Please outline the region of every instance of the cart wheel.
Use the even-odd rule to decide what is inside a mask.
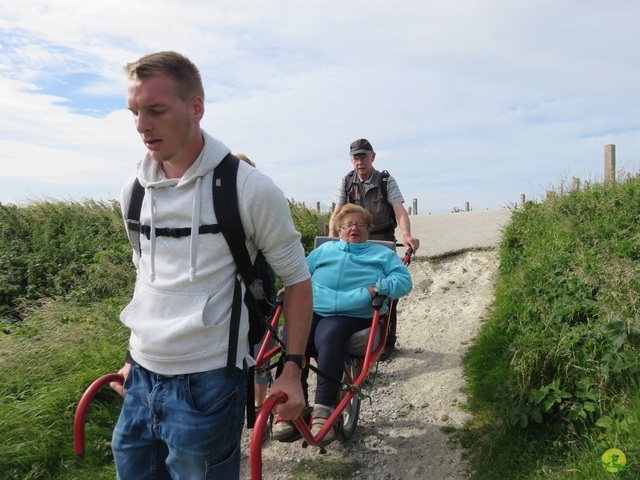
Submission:
[[[343,413],[343,418],[342,427],[340,430],[340,438],[346,441],[354,436],[357,425],[359,416],[360,404],[360,400],[358,396],[354,395],[349,403],[346,407]],[[357,372],[357,368],[353,361],[348,366],[351,377],[356,379]],[[344,397],[344,392],[340,394]]]

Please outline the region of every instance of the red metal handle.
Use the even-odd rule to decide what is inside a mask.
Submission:
[[[76,410],[74,418],[74,452],[76,456],[83,456],[85,453],[85,425],[86,413],[90,403],[98,391],[105,385],[112,382],[118,383],[122,385],[124,382],[124,375],[117,373],[111,373],[103,376],[94,381],[87,389],[81,398]]]
[[[286,394],[282,392],[276,392],[268,397],[264,403],[260,408],[254,425],[250,449],[250,475],[251,480],[262,480],[262,451],[263,439],[266,423],[268,421],[270,413],[277,404],[286,402],[288,398]]]

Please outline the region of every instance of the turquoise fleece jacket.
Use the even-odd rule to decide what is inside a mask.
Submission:
[[[312,276],[314,311],[321,316],[342,315],[369,319],[373,314],[372,299],[366,287],[376,285],[380,294],[396,300],[412,290],[412,280],[407,268],[397,254],[385,246],[368,242],[357,244],[341,240],[323,244],[309,254],[306,261]],[[387,309],[386,304],[380,312],[385,313]]]

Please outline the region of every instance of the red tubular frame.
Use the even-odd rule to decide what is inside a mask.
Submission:
[[[384,347],[387,335],[388,321],[388,314],[380,318],[379,310],[375,310],[371,325],[371,329],[364,357],[359,363],[357,376],[352,382],[355,387],[360,388],[368,375],[375,365]],[[287,396],[281,392],[269,396],[259,411],[256,420],[253,431],[250,448],[250,480],[262,480],[262,446],[265,427],[271,412],[277,404],[286,402]],[[349,388],[322,428],[315,437],[311,432],[309,426],[300,416],[294,420],[295,426],[309,446],[318,446],[341,417],[349,403],[357,392]],[[381,333],[377,348],[374,349],[376,331],[381,325]],[[260,351],[257,361],[257,366],[262,365],[265,360],[259,355],[265,352]],[[269,343],[271,332],[269,331],[265,340],[264,345]],[[275,347],[276,354],[280,347]],[[277,315],[273,319],[277,323]],[[281,306],[276,310],[277,314]]]
[[[90,403],[98,391],[105,385],[112,382],[123,384],[124,378],[122,374],[115,373],[111,373],[102,376],[93,382],[84,393],[76,409],[74,420],[74,452],[76,456],[84,456],[85,452],[85,425],[86,413]]]
[[[380,311],[376,308],[371,324],[371,329],[364,357],[359,361],[358,373],[355,379],[351,379],[354,386],[360,388],[366,378],[377,362],[386,342],[389,314],[380,318]],[[269,396],[257,414],[252,436],[250,448],[250,480],[262,480],[262,447],[265,428],[271,412],[277,404],[287,402],[287,396],[283,392],[278,392]],[[122,385],[124,381],[123,375],[116,373],[111,373],[102,376],[93,382],[87,389],[81,398],[74,417],[74,451],[76,456],[83,456],[85,452],[85,425],[86,415],[89,405],[99,390],[105,385],[112,382],[116,382]],[[356,392],[352,389],[348,389],[338,405],[316,437],[312,435],[309,427],[301,417],[295,418],[294,423],[307,443],[312,446],[318,446],[341,416]],[[268,329],[256,361],[258,367],[262,365],[280,352],[280,346],[268,347],[273,335]],[[276,331],[283,306],[280,301],[272,318],[272,328]],[[408,266],[411,260],[412,251],[408,249],[402,261]],[[374,350],[376,330],[381,324],[381,333],[378,345]],[[389,302],[390,308],[393,303]]]
[[[265,428],[271,412],[276,405],[287,401],[287,396],[282,392],[277,392],[267,398],[257,414],[255,423],[253,428],[253,432],[250,447],[250,464],[251,480],[257,478],[262,479],[262,447]]]

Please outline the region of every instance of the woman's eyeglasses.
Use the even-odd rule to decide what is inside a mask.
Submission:
[[[338,227],[343,230],[348,230],[352,228],[352,227],[356,227],[360,229],[367,228],[368,226],[367,224],[359,223],[346,223],[348,224],[343,224]]]

